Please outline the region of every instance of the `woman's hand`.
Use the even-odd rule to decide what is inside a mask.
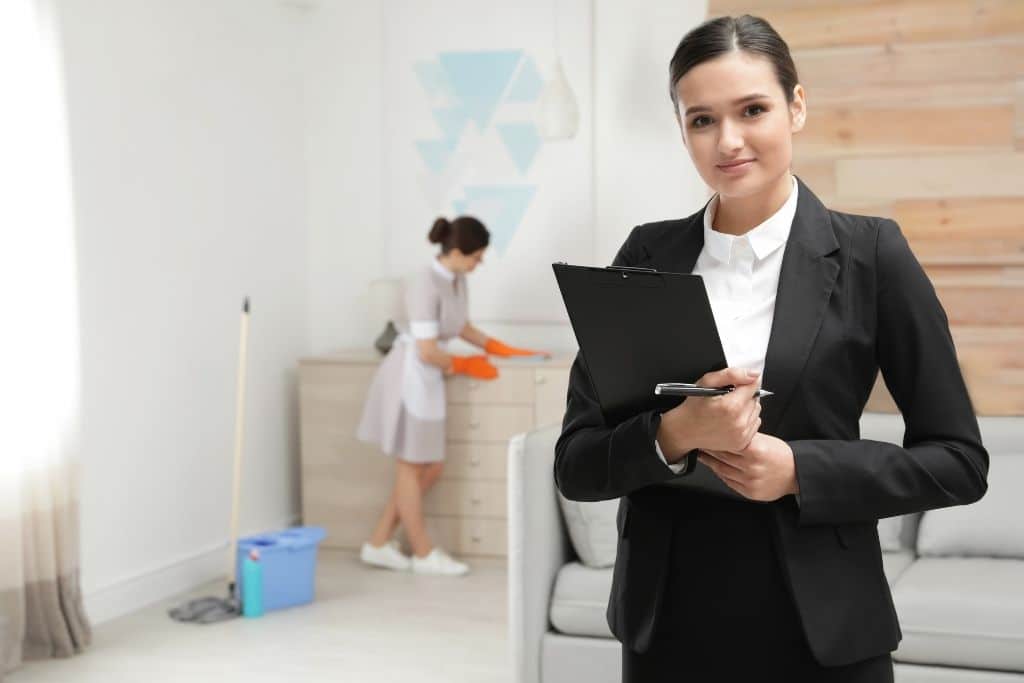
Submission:
[[[799,493],[793,451],[786,442],[776,437],[756,432],[749,444],[744,448],[736,452],[704,449],[698,457],[699,461],[709,468],[728,486],[748,499],[764,502],[774,501],[785,495]]]
[[[728,394],[710,397],[689,397],[676,407],[663,413],[658,431],[657,440],[668,463],[676,463],[692,449],[731,451],[739,451],[748,445],[762,423],[760,419],[761,404],[755,395],[759,387],[759,374],[751,375],[743,368],[728,368],[718,371],[707,373],[696,382],[697,386],[712,387],[735,385],[735,389]]]
[[[552,357],[549,352],[515,347],[507,345],[495,338],[488,338],[483,348],[488,353],[502,357],[539,355],[548,358]]]
[[[488,380],[496,378],[499,373],[496,367],[491,364],[485,355],[462,356],[451,356],[451,365],[447,370],[446,374],[464,374],[475,378]]]

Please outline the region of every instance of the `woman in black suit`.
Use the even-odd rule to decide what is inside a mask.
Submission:
[[[893,680],[892,653],[902,636],[882,565],[877,519],[975,501],[987,490],[988,461],[941,303],[894,220],[831,211],[790,171],[793,135],[802,129],[806,116],[805,97],[787,46],[767,22],[747,15],[710,20],[684,36],[670,62],[671,94],[684,145],[704,181],[718,192],[701,211],[683,219],[636,226],[617,254],[614,264],[702,274],[730,367],[698,379],[700,386],[736,385],[728,396],[687,399],[667,412],[647,411],[614,425],[605,423],[582,354],[572,366],[563,430],[556,445],[555,480],[560,491],[571,500],[619,499],[618,548],[607,615],[610,628],[622,644],[624,682],[769,680],[876,683]],[[903,447],[859,438],[859,420],[880,369],[907,426]],[[762,402],[753,395],[761,385],[775,393]]]

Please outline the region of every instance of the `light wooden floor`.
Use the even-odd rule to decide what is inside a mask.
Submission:
[[[210,681],[255,683],[290,680],[309,682],[509,683],[510,679],[506,633],[507,575],[504,559],[468,559],[473,571],[465,577],[434,577],[367,567],[359,563],[356,552],[320,550],[316,600],[312,605],[272,612],[259,619],[239,619],[205,626],[177,623],[166,616],[166,610],[196,596],[222,595],[226,587],[220,581],[95,628],[92,646],[83,654],[70,659],[28,663],[8,677],[9,683],[169,683]]]

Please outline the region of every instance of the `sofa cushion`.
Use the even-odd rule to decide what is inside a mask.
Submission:
[[[550,609],[550,621],[555,629],[568,635],[613,637],[607,623],[606,615],[607,605],[611,590],[612,568],[590,568],[578,562],[566,563],[560,570],[555,580]]]
[[[903,522],[903,516],[879,519],[878,524],[878,530],[880,546],[883,551],[894,552],[901,551],[900,538]]]
[[[913,562],[915,558],[914,553],[908,550],[892,552],[890,551],[883,552],[883,568],[889,584],[891,586]]]
[[[898,661],[1015,671],[1024,671],[1024,561],[1008,559],[968,558],[918,558],[894,581],[893,596],[904,637],[894,655]]]
[[[911,513],[909,514],[879,519],[878,524],[879,539],[882,550],[894,552],[915,549],[917,529],[920,521],[921,513]]]
[[[581,562],[590,568],[606,568],[614,565],[617,546],[617,536],[616,517],[620,499],[597,501],[573,501],[568,499],[559,492],[558,497],[571,541]]]
[[[987,493],[980,500],[970,505],[957,506],[926,511],[922,517],[917,539],[917,553],[922,556],[998,557],[1024,559],[1024,498],[1020,495],[1024,487],[1024,455],[991,454]]]
[[[896,662],[894,666],[895,681],[902,683],[1022,683],[1024,678],[1019,674],[976,669],[970,669],[912,664]]]

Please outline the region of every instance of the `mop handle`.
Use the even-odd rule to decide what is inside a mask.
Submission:
[[[233,591],[236,581],[236,547],[238,535],[239,500],[241,477],[241,460],[244,437],[244,422],[247,344],[249,321],[249,298],[245,297],[241,317],[241,325],[236,397],[236,414],[234,448],[233,477],[231,518],[231,534],[229,548],[229,589]]]

